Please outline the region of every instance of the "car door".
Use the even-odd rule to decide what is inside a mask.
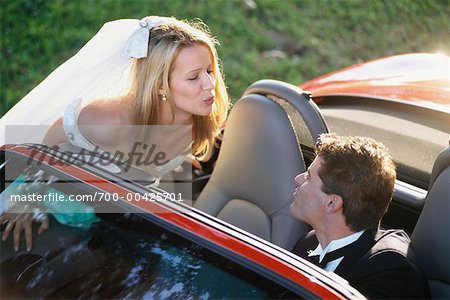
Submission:
[[[96,219],[88,227],[77,226],[75,222],[66,222],[58,218],[58,213],[49,213],[51,227],[47,232],[34,236],[34,248],[29,252],[22,247],[18,252],[13,251],[12,239],[1,243],[0,267],[1,277],[0,288],[2,299],[13,298],[200,298],[262,299],[273,298],[308,298],[323,297],[327,298],[356,297],[361,296],[346,284],[302,263],[295,257],[249,235],[185,206],[173,203],[156,211],[149,209],[148,203],[154,205],[159,203],[140,201],[125,201],[121,198],[128,193],[141,195],[149,190],[129,182],[119,182],[106,174],[102,177],[85,169],[65,164],[58,164],[58,167],[28,159],[26,148],[21,148],[22,153],[8,150],[2,164],[2,202],[13,186],[15,192],[22,191],[21,195],[58,193],[67,197],[80,195],[91,196],[101,193],[118,196],[118,201],[92,201],[82,203],[102,213],[95,213]],[[22,178],[18,186],[14,187],[17,178]],[[80,214],[92,211],[83,210]]]

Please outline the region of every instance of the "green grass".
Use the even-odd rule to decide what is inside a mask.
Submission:
[[[2,115],[59,65],[78,51],[98,30],[105,21],[122,18],[141,18],[147,15],[169,15],[184,19],[200,18],[207,24],[220,41],[219,55],[222,60],[226,82],[233,101],[237,100],[248,85],[257,80],[264,78],[278,79],[295,84],[311,79],[319,75],[369,59],[395,54],[411,52],[432,52],[439,51],[450,54],[450,1],[412,0],[304,0],[300,1],[278,0],[256,0],[257,9],[243,9],[244,0],[190,0],[186,1],[176,0],[159,1],[151,0],[65,0],[0,0],[1,56],[0,98]],[[281,50],[287,55],[283,58],[267,58],[264,53],[273,49]]]

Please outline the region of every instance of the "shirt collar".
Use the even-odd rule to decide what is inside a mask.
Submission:
[[[318,245],[314,250],[309,252],[308,256],[320,255],[319,256],[319,262],[321,262],[326,253],[330,252],[348,245],[356,241],[364,232],[364,230],[357,232],[350,235],[330,242],[324,250],[320,244],[320,242]]]

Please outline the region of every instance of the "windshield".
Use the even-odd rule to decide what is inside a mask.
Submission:
[[[145,214],[129,213],[96,213],[93,207],[85,205],[93,210],[73,214],[78,222],[88,215],[89,222],[82,222],[83,226],[67,220],[74,217],[69,214],[47,212],[50,219],[50,229],[39,235],[35,234],[32,252],[25,251],[23,244],[19,252],[14,252],[12,238],[1,242],[0,263],[0,290],[2,299],[15,298],[63,298],[67,299],[80,298],[123,298],[128,299],[145,298],[170,299],[174,298],[191,299],[239,298],[246,299],[299,298],[281,286],[233,261],[151,222]],[[20,164],[9,160],[8,164],[15,164],[16,173],[14,178],[4,186],[0,197],[3,203],[10,194],[25,195],[39,191],[40,194],[56,193],[65,197],[74,193],[85,194],[93,192],[82,182],[62,180],[56,175],[35,166],[19,168]],[[55,202],[59,205],[64,205],[68,202]],[[62,182],[66,184],[54,185]]]

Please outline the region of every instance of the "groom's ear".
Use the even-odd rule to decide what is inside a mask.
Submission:
[[[342,209],[343,207],[343,200],[341,196],[336,194],[329,194],[331,195],[327,195],[327,199],[326,206],[325,208],[327,213],[334,213]]]

